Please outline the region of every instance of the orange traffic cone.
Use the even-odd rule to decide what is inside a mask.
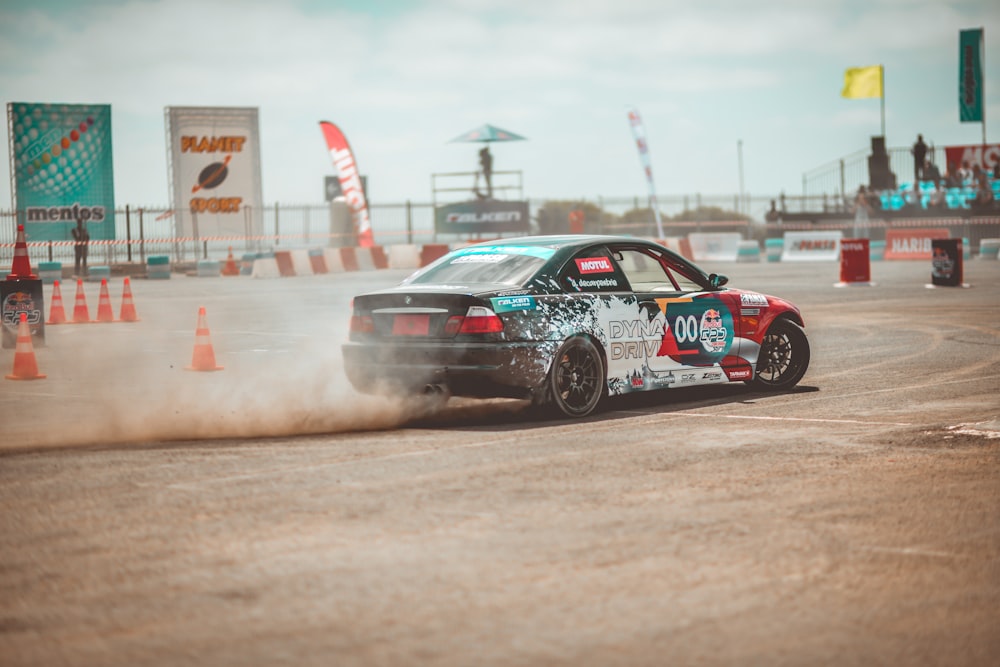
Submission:
[[[101,284],[96,322],[114,322],[113,312],[110,300],[109,291],[107,283],[107,279],[102,278]]]
[[[230,246],[226,262],[221,272],[225,276],[236,276],[240,274],[239,268],[237,265],[232,252],[232,247]]]
[[[133,297],[130,286],[130,279],[126,276],[124,279],[124,285],[120,315],[120,321],[127,322],[132,322],[139,321],[134,304]]]
[[[18,225],[16,238],[14,255],[12,265],[12,272],[7,276],[7,280],[28,279],[37,279],[36,275],[32,274],[23,225]]]
[[[200,307],[196,332],[196,336],[191,365],[184,370],[201,371],[216,371],[223,370],[223,367],[216,365],[214,350],[210,341],[210,336],[206,321],[206,311],[204,307]]]
[[[84,292],[82,279],[77,279],[77,289],[74,306],[73,323],[90,323],[89,310],[86,301]]]
[[[57,279],[53,284],[52,302],[49,319],[45,324],[53,325],[66,323],[67,320],[61,295],[60,283]]]
[[[45,374],[39,374],[37,363],[33,349],[30,329],[27,320],[27,313],[21,312],[18,327],[13,368],[12,373],[5,376],[8,380],[30,380],[46,378]]]

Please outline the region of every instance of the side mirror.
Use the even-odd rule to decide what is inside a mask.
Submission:
[[[716,274],[714,273],[709,275],[709,281],[711,286],[716,289],[720,288],[728,283],[728,277],[721,274]]]

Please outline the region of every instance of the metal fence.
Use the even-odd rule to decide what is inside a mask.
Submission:
[[[836,160],[805,172],[802,177],[802,196],[808,198],[825,197],[831,206],[835,202],[843,203],[847,199],[851,199],[861,185],[869,185],[868,159],[870,152],[866,149],[855,152]],[[889,167],[900,183],[912,182],[914,171],[914,158],[909,148],[888,148],[887,152],[889,156]],[[938,160],[938,150],[933,146],[929,148],[927,157],[932,163],[942,168]]]
[[[113,264],[123,262],[145,262],[149,255],[169,255],[172,261],[191,261],[203,258],[225,258],[230,248],[235,255],[273,250],[349,245],[353,239],[332,231],[330,204],[273,204],[266,206],[262,216],[262,234],[253,236],[185,238],[177,234],[169,207],[126,207],[117,209],[114,214],[115,240],[91,240],[89,258],[91,264]],[[466,242],[478,238],[468,234],[437,234],[434,227],[434,207],[432,203],[407,201],[400,203],[370,203],[369,209],[376,242],[381,245]],[[538,211],[553,205],[596,207],[601,213],[598,220],[588,220],[588,232],[654,236],[657,230],[645,196],[565,200],[528,199],[533,232],[538,231]],[[693,195],[658,197],[661,214],[668,219],[705,208],[746,212],[746,217],[762,221],[776,198],[760,198],[747,195]],[[27,238],[33,261],[73,262],[73,245],[71,239],[33,243]],[[10,264],[16,238],[17,216],[10,210],[0,212],[0,265]],[[690,220],[664,220],[664,234],[669,235],[685,234],[711,225],[692,216]],[[788,205],[806,210],[807,203],[796,197],[785,197]]]

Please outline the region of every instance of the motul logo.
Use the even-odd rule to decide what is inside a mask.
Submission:
[[[579,271],[582,274],[598,273],[613,272],[614,270],[608,258],[600,257],[602,258],[584,258],[575,260]]]

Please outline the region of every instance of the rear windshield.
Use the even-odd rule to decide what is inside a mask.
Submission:
[[[555,252],[550,248],[531,246],[475,246],[454,251],[437,262],[416,273],[406,280],[403,284],[459,284],[482,283],[520,286],[527,282],[546,262]]]

